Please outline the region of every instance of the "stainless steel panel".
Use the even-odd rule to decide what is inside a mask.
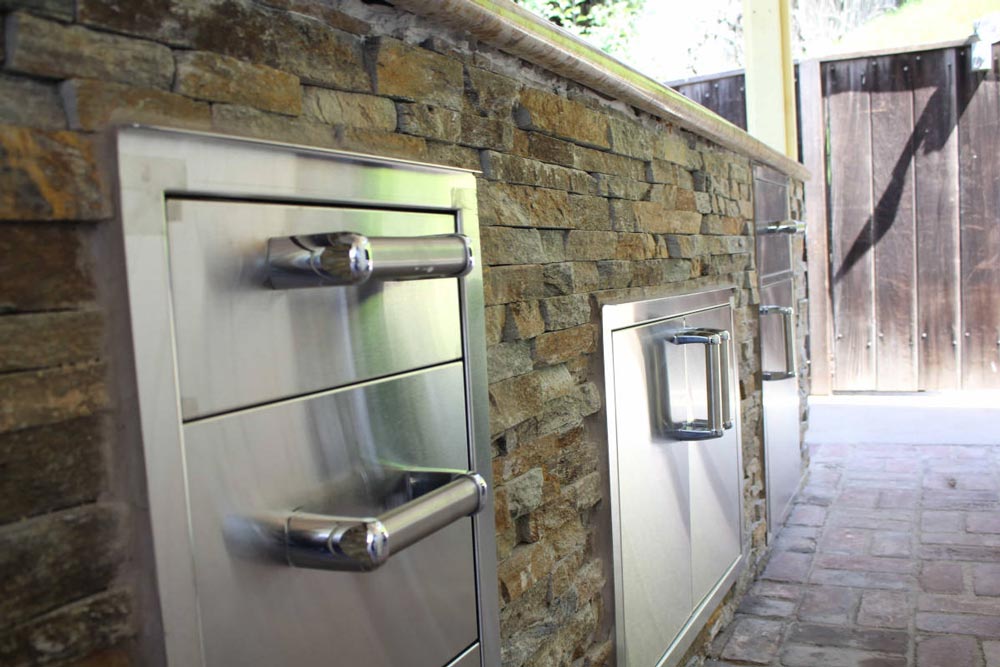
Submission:
[[[322,655],[344,665],[406,665],[439,667],[457,656],[477,640],[476,593],[471,519],[460,519],[389,559],[378,571],[355,573],[300,569],[261,558],[244,518],[265,512],[302,508],[306,511],[375,515],[387,509],[383,471],[391,467],[467,470],[470,465],[467,441],[463,367],[457,363],[389,379],[184,425],[196,582],[206,665],[242,667],[309,664]]]
[[[468,649],[468,650],[447,666],[449,667],[479,667],[481,664],[481,652],[480,645],[476,644]]]
[[[784,521],[802,477],[802,459],[800,447],[798,382],[796,378],[763,382],[764,449],[769,533],[776,534]],[[782,368],[786,362],[782,318],[775,316],[761,317],[762,364],[764,368]],[[761,287],[761,304],[793,307],[793,281],[789,279]]]
[[[356,286],[332,286],[286,291],[267,288],[266,250],[268,238],[351,230],[371,236],[419,236],[456,232],[455,214],[431,214],[175,199],[168,201],[168,235],[182,410],[185,420],[457,359],[462,355],[458,280],[446,278],[403,282],[372,282]]]
[[[692,595],[695,606],[710,594],[720,580],[740,558],[742,553],[741,530],[742,515],[741,511],[742,473],[740,469],[739,439],[735,429],[724,430],[721,438],[690,443],[689,466],[691,551],[692,555]],[[684,319],[688,325],[732,331],[733,326],[730,308],[718,308],[692,315]],[[704,386],[704,373],[689,372],[689,386],[695,392]],[[733,369],[735,362],[731,348],[726,346],[727,358],[723,361]],[[737,389],[730,373],[729,385],[722,390],[732,396]]]
[[[653,415],[645,389],[653,383],[652,374],[664,372],[657,364],[657,348],[664,350],[666,367],[670,369],[669,398],[673,419],[694,420],[696,412],[704,410],[705,394],[704,381],[696,397],[687,383],[688,375],[702,373],[704,364],[688,369],[687,348],[663,344],[664,338],[684,325],[683,319],[677,319],[613,333],[615,403],[617,436],[618,496],[617,514],[620,522],[623,605],[620,619],[625,635],[625,664],[637,666],[655,665],[687,621],[692,609],[690,494],[688,471],[691,447],[689,443],[658,435],[650,428]]]
[[[770,233],[769,228],[774,227],[775,223],[786,223],[789,218],[789,202],[788,177],[757,164],[754,170],[754,215],[756,227],[757,249],[757,270],[762,278],[769,275],[791,270],[791,242],[788,234],[780,233]]]
[[[731,331],[730,290],[606,306],[602,312],[608,398],[609,458],[615,567],[617,661],[622,666],[676,665],[746,562],[742,557],[742,485],[739,414],[733,414],[734,425],[715,440],[683,441],[660,429],[668,402],[670,421],[706,419],[708,379],[705,345],[674,345],[666,342],[681,330],[697,328]],[[734,372],[724,380],[728,392],[736,392]],[[733,363],[731,346],[723,346],[727,363]]]

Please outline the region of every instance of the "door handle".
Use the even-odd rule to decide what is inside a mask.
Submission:
[[[731,337],[729,331],[707,328],[691,328],[672,333],[666,337],[666,341],[676,345],[699,344],[705,346],[705,360],[707,418],[668,424],[667,435],[682,440],[701,440],[719,438],[724,435],[724,431],[733,427],[733,418],[730,391],[730,381]]]
[[[329,233],[270,238],[267,243],[267,263],[268,284],[275,289],[285,289],[322,286],[354,286],[373,280],[389,281],[464,276],[472,270],[474,262],[469,238],[461,234],[452,234],[411,237],[369,237],[353,232]]]
[[[794,234],[805,231],[805,223],[802,221],[790,219],[773,223],[763,228],[763,231],[768,234]]]
[[[488,491],[487,482],[475,472],[420,471],[405,476],[405,483],[417,497],[375,516],[352,516],[332,515],[296,510],[260,514],[240,522],[244,529],[248,522],[258,548],[293,567],[339,571],[367,572],[380,567],[393,555],[429,536],[459,519],[477,514],[484,506]]]
[[[768,381],[782,380],[797,377],[795,358],[795,334],[793,318],[794,310],[790,307],[771,305],[760,306],[760,311],[761,316],[779,314],[783,321],[783,335],[785,358],[785,370],[778,372],[762,370],[763,380]]]

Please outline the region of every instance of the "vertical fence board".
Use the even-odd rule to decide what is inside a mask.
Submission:
[[[746,131],[747,125],[745,89],[745,75],[735,75],[723,79],[718,82],[717,94],[718,114]]]
[[[959,147],[961,220],[962,368],[963,388],[1000,388],[1000,345],[1000,231],[1000,163],[1000,99],[995,57],[993,68],[988,72],[970,72],[968,67],[969,51],[965,48],[959,69],[959,99],[961,114],[959,125]]]
[[[811,363],[811,390],[813,394],[828,395],[831,391],[831,331],[829,277],[825,125],[821,67],[819,61],[806,61],[799,65],[800,104],[799,108],[800,134],[803,162],[813,176],[805,184],[808,301],[809,307],[809,351]]]
[[[919,370],[919,388],[923,390],[955,389],[959,387],[958,339],[960,323],[959,260],[958,145],[956,83],[957,49],[945,49],[917,54],[914,63],[914,98],[916,151],[915,156]]]
[[[882,391],[912,391],[917,389],[915,237],[914,231],[913,142],[912,56],[908,53],[875,58],[871,63],[872,82],[870,98],[871,109],[873,212],[872,224],[875,277],[876,389]]]
[[[870,390],[875,388],[873,332],[874,317],[872,244],[871,143],[869,96],[870,73],[867,59],[854,61],[829,63],[824,66],[827,96],[827,115],[831,168],[829,192],[830,205],[835,369],[834,390]]]

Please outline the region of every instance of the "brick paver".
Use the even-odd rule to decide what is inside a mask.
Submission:
[[[768,563],[742,603],[732,623],[717,638],[707,665],[767,665],[771,667],[1000,667],[1000,446],[823,445],[813,448],[809,480],[797,498],[785,527],[774,541]]]

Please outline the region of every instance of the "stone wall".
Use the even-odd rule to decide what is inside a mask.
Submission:
[[[5,39],[0,93],[0,392],[0,663],[7,665],[155,665],[163,662],[139,443],[127,412],[129,359],[115,323],[123,320],[125,304],[113,296],[123,277],[108,253],[114,245],[114,205],[103,130],[120,122],[141,122],[362,151],[482,170],[479,186],[485,282],[503,665],[600,665],[611,660],[610,526],[601,361],[598,349],[600,304],[730,285],[738,287],[736,317],[744,446],[746,531],[752,566],[691,651],[693,659],[731,613],[765,551],[759,369],[750,160],[391,6],[348,0],[0,0]]]

